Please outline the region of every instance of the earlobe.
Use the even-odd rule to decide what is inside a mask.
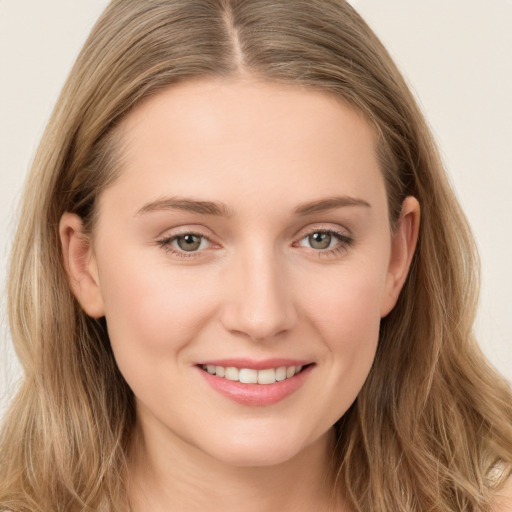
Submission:
[[[412,259],[416,248],[419,230],[420,218],[420,207],[419,203],[415,197],[409,196],[404,201],[402,205],[402,210],[392,237],[391,254],[388,269],[385,292],[381,306],[381,317],[385,317],[394,308],[401,290],[407,277]]]
[[[82,220],[78,215],[66,212],[61,218],[59,228],[64,264],[73,293],[84,310],[90,317],[99,318],[104,316],[104,306],[100,288],[98,271],[95,257],[93,253],[89,237],[84,232]]]

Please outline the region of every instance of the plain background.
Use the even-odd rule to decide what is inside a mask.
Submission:
[[[483,276],[480,308],[476,328],[482,349],[496,367],[512,381],[512,112],[512,0],[354,0],[353,3],[391,52],[419,100],[438,140],[450,178],[473,228],[481,254]],[[16,386],[19,370],[11,345],[5,315],[5,272],[16,216],[16,207],[26,173],[49,115],[76,56],[95,20],[106,5],[107,0],[0,0],[0,240],[0,398],[0,415]]]

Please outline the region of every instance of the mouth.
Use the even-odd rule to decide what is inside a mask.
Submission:
[[[316,364],[306,361],[279,360],[260,362],[233,360],[222,360],[224,361],[206,362],[196,365],[200,374],[212,389],[232,401],[245,406],[268,406],[281,401],[298,391],[304,385]]]
[[[281,366],[273,368],[258,369],[250,368],[240,368],[233,366],[225,366],[210,364],[204,364],[200,365],[200,369],[212,375],[231,381],[246,384],[270,385],[290,379],[301,372],[312,364],[301,365]]]

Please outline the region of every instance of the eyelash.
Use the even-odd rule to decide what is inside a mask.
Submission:
[[[170,253],[179,258],[183,258],[184,259],[197,257],[200,251],[190,251],[190,252],[178,250],[171,245],[173,241],[185,236],[190,235],[200,238],[212,243],[210,239],[203,234],[190,231],[180,233],[161,239],[157,241],[157,245],[163,248],[166,253]]]
[[[354,240],[349,236],[345,233],[331,229],[314,229],[304,234],[300,239],[299,242],[316,233],[320,233],[332,236],[336,238],[338,242],[334,247],[322,250],[315,250],[316,256],[321,258],[324,257],[330,257],[334,256],[339,255],[346,252],[353,244]]]
[[[316,255],[319,257],[328,257],[338,255],[344,252],[353,245],[354,240],[345,233],[330,229],[315,229],[306,233],[300,238],[299,242],[312,235],[318,233],[326,234],[334,237],[338,239],[338,244],[330,249],[319,250],[315,250]],[[180,233],[161,239],[156,242],[158,246],[162,247],[166,253],[170,253],[179,258],[184,258],[182,259],[198,257],[198,256],[201,251],[198,250],[189,252],[178,250],[172,246],[172,243],[179,238],[190,235],[203,239],[210,243],[213,243],[208,237],[200,233],[189,231]]]

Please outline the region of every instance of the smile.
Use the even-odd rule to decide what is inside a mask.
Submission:
[[[316,364],[309,361],[276,359],[258,362],[247,360],[226,360],[211,362],[205,361],[195,366],[201,376],[212,389],[229,400],[245,406],[268,406],[278,403],[298,391],[304,384],[314,369]]]
[[[253,384],[268,385],[283,381],[292,378],[302,370],[304,366],[281,366],[277,368],[270,368],[258,370],[249,368],[239,368],[231,366],[226,367],[222,366],[208,364],[200,367],[209,374],[232,381],[247,384]]]

